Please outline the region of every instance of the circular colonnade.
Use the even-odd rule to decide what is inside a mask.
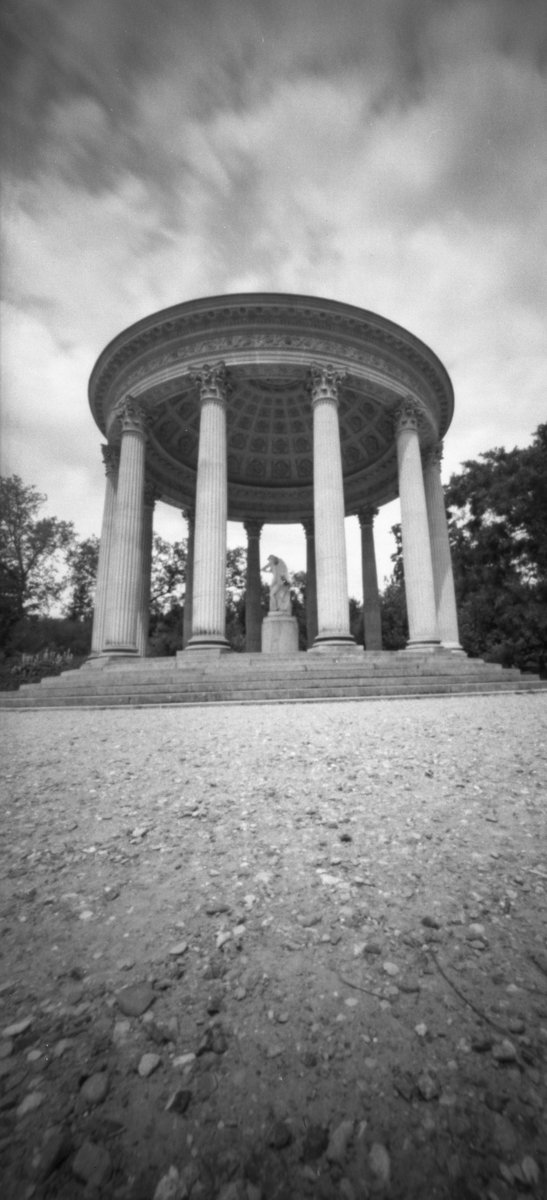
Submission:
[[[228,649],[225,633],[226,520],[243,522],[247,534],[246,651],[260,651],[260,533],[264,524],[302,523],[306,536],[308,645],[312,650],[359,650],[350,634],[344,517],[357,514],[361,528],[365,650],[381,650],[380,612],[374,549],[373,521],[378,508],[399,496],[410,649],[460,649],[448,535],[440,470],[443,440],[453,414],[453,388],[443,365],[423,342],[385,318],[339,302],[294,295],[244,294],[191,301],[149,316],[117,336],[101,354],[90,377],[89,396],[93,416],[106,441],[102,448],[106,478],[91,655],[111,659],[146,655],[154,504],[160,500],[180,508],[187,522],[189,547],[182,656]]]

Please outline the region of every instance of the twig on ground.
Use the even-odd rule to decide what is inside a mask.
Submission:
[[[507,1037],[510,1037],[510,1032],[490,1017],[462,992],[449,976],[448,976],[439,962],[433,950],[429,946],[428,951],[429,955],[443,978],[449,985],[460,999],[475,1012],[475,1014],[497,1031]]]

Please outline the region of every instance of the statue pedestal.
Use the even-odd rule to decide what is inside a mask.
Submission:
[[[297,619],[288,613],[278,613],[274,612],[267,615],[262,622],[262,653],[277,657],[294,655],[298,653],[298,626]]]

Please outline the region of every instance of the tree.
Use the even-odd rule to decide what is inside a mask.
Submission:
[[[65,583],[62,572],[66,552],[74,542],[74,530],[72,524],[50,517],[38,517],[39,512],[47,498],[31,486],[25,486],[18,475],[0,478],[0,635],[4,644],[12,627],[25,616],[37,612],[46,613],[61,596]]]
[[[391,578],[387,583],[380,597],[382,636],[382,644],[385,650],[397,650],[402,649],[406,646],[408,638],[408,622],[404,584],[404,573],[402,549],[402,530],[400,524],[395,524],[391,529],[396,545],[395,551],[391,556],[391,560],[394,564]]]
[[[93,613],[95,584],[96,580],[99,549],[99,538],[93,535],[76,543],[68,551],[66,557],[68,570],[67,585],[69,592],[69,597],[65,604],[65,615],[71,620],[83,621],[91,619]]]
[[[547,671],[547,423],[538,427],[530,446],[509,450],[497,448],[480,455],[478,460],[463,462],[461,472],[451,477],[446,492],[462,644],[468,653],[529,670]]]
[[[547,673],[547,425],[540,425],[530,446],[509,451],[498,448],[481,454],[478,459],[463,462],[461,472],[452,476],[445,490],[461,643],[467,653],[521,669]],[[381,598],[384,645],[392,650],[405,643],[406,623],[401,528],[395,525],[392,531],[396,538],[393,574]]]
[[[185,593],[188,545],[187,539],[171,543],[154,533],[153,541],[150,603],[152,617],[168,613],[173,607],[182,605]]]

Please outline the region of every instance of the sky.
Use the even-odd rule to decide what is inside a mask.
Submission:
[[[2,0],[2,148],[1,473],[18,475],[49,498],[43,511],[72,522],[81,538],[100,531],[104,492],[100,437],[89,412],[86,382],[104,345],[129,324],[170,305],[208,295],[265,290],[316,295],[364,307],[401,324],[427,343],[445,364],[455,388],[455,417],[445,440],[443,479],[492,446],[525,446],[547,414],[547,9],[545,0]],[[294,572],[306,567],[303,530],[265,527],[261,553],[278,553]],[[397,501],[381,510],[375,526],[380,584],[390,575],[394,545],[389,530],[399,517]],[[356,518],[346,522],[350,593],[361,598],[359,538]],[[161,504],[156,507],[155,530],[173,541],[186,533],[180,513]],[[229,545],[244,544],[243,528],[229,524]]]

